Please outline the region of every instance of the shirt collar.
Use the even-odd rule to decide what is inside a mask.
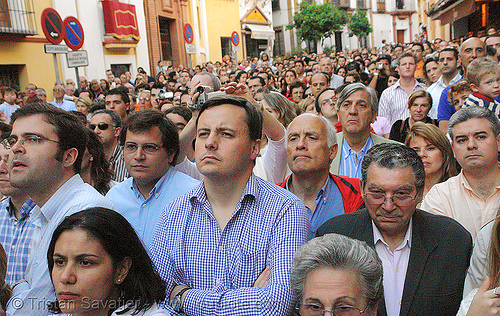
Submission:
[[[493,103],[495,100],[493,98],[489,97],[486,96],[477,92],[473,92],[472,94],[478,98],[486,100]]]
[[[23,220],[27,219],[30,214],[30,213],[36,205],[33,201],[32,201],[30,197],[22,206],[19,212],[20,216],[19,221],[23,221]],[[11,208],[11,201],[9,196],[5,201],[6,204],[7,202],[6,208],[11,217],[14,217],[13,211]]]
[[[166,183],[168,183],[172,176],[172,175],[175,171],[173,168],[169,167],[168,171],[158,180],[153,188],[149,193],[149,197],[154,197],[159,198],[161,194],[163,191],[162,189]],[[133,179],[131,187],[137,198],[143,197],[142,193],[139,190],[136,183],[135,179]]]
[[[364,156],[368,150],[369,149],[373,146],[373,142],[371,136],[371,134],[366,141],[364,146],[363,147],[360,152],[356,152],[352,149],[351,148],[345,138],[343,139],[342,150],[342,155],[344,159],[347,159],[350,155],[361,154],[361,156]]]
[[[50,221],[53,216],[58,212],[58,210],[65,206],[61,201],[74,187],[84,184],[82,179],[79,174],[75,174],[60,187],[49,199],[41,208],[41,212],[46,219]]]
[[[111,162],[115,161],[122,153],[122,149],[124,149],[118,143],[115,147],[113,152],[109,160]]]
[[[238,205],[240,205],[243,200],[247,197],[257,199],[258,197],[259,187],[257,177],[252,173],[246,185]],[[201,204],[208,202],[204,185],[204,181],[203,179],[199,186],[194,189],[190,201],[192,202],[196,201]]]
[[[402,242],[395,250],[399,250],[403,248],[408,245],[409,248],[411,248],[412,236],[412,218],[411,218],[404,238]],[[385,241],[383,237],[373,220],[372,219],[372,224],[374,239],[374,245],[375,245],[380,242],[384,244],[385,246],[389,247],[389,246]]]

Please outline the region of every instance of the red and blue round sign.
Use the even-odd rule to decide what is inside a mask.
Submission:
[[[63,23],[63,27],[65,31],[65,35],[66,35],[64,39],[67,46],[71,48],[72,50],[76,50],[80,49],[83,45],[84,41],[84,35],[83,28],[79,21],[74,17],[70,16],[66,17]]]
[[[231,36],[231,40],[234,46],[238,46],[240,41],[239,34],[235,31],[234,31]]]
[[[194,33],[191,25],[189,24],[185,24],[184,27],[184,37],[187,43],[191,44],[193,42],[194,38]]]

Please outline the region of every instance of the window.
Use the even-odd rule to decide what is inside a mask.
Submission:
[[[172,60],[172,55],[173,57],[172,50],[170,28],[172,21],[173,20],[169,19],[163,17],[159,17],[159,23],[160,37],[161,45],[162,59],[165,60]]]
[[[382,12],[386,10],[385,1],[386,0],[377,0],[377,11]]]
[[[284,38],[283,30],[281,29],[275,29],[275,38],[273,51],[273,55],[276,56],[283,56],[285,55]]]
[[[279,0],[272,0],[272,11],[275,11],[280,10],[280,4]]]
[[[232,56],[231,47],[231,38],[229,37],[221,37],[221,48],[222,56],[229,55],[227,56]]]
[[[37,34],[36,29],[35,14],[33,6],[33,0],[0,0],[0,33],[22,34],[27,35],[33,35]]]
[[[0,65],[0,86],[6,86],[15,87],[15,86],[19,87],[20,85],[20,73],[24,65]]]
[[[357,0],[357,9],[366,9],[366,7],[365,0]]]

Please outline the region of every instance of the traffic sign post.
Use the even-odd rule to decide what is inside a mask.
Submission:
[[[189,63],[190,73],[192,76],[192,65],[191,54],[195,54],[196,53],[196,49],[194,44],[192,44],[194,40],[194,34],[192,26],[188,23],[184,24],[183,33],[185,39],[187,43],[185,45],[186,52],[188,55]]]
[[[53,57],[54,68],[57,82],[61,81],[60,80],[57,59],[56,53],[60,53],[62,49],[58,48],[54,48],[58,44],[62,42],[62,41],[65,36],[63,25],[63,21],[57,11],[52,8],[47,8],[42,12],[41,19],[42,29],[46,39],[54,45],[45,45],[44,48],[46,53],[52,53]]]
[[[65,31],[65,35],[64,39],[66,43],[72,50],[76,50],[80,49],[83,45],[84,41],[84,35],[83,28],[79,21],[74,17],[70,16],[66,17],[63,23],[63,27]]]
[[[75,68],[84,66],[88,66],[88,58],[87,51],[85,50],[80,50],[78,51],[71,51],[67,52],[66,56],[67,58],[68,67],[75,67]]]

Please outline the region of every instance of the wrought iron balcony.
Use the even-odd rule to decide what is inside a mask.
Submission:
[[[5,33],[27,35],[33,35],[37,34],[36,28],[35,15],[33,3],[33,0],[0,0],[0,33]]]

